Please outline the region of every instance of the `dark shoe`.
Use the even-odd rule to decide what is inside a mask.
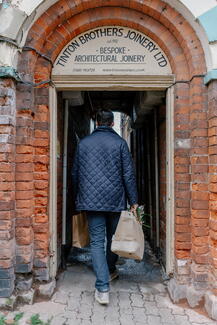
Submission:
[[[118,278],[119,277],[119,273],[118,270],[113,271],[115,272],[110,273],[110,277],[109,282],[110,282]]]
[[[122,265],[126,263],[126,261],[123,257],[119,257],[117,263],[116,261],[116,265]]]

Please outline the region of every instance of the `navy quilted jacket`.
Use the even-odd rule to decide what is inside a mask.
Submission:
[[[121,211],[126,209],[127,205],[127,198],[130,205],[137,203],[137,189],[135,177],[133,161],[127,145],[126,141],[119,136],[111,127],[102,126],[94,130],[92,134],[81,140],[78,146],[73,167],[72,174],[76,199],[76,210],[103,211]]]

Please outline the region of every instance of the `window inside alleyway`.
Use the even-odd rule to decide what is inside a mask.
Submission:
[[[144,259],[140,263],[130,260],[119,258],[117,267],[122,278],[136,279],[136,281],[149,280],[158,281],[161,276],[161,269],[165,266],[166,258],[166,209],[165,205],[166,197],[166,118],[165,93],[158,91],[82,91],[66,91],[58,93],[58,135],[57,148],[58,155],[57,159],[58,163],[58,232],[59,266],[64,269],[75,264],[83,265],[91,269],[90,247],[78,248],[72,245],[73,238],[72,219],[76,213],[73,199],[73,186],[71,176],[71,171],[76,147],[80,139],[90,134],[96,127],[95,119],[96,113],[99,109],[111,109],[115,115],[115,131],[126,140],[132,154],[136,169],[136,174],[139,197],[139,208],[143,223],[143,228],[145,236],[145,250]]]

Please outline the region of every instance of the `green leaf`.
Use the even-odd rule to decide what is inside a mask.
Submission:
[[[15,315],[14,320],[17,321],[18,321],[23,317],[24,313],[22,312],[23,313],[19,313]]]
[[[1,315],[0,316],[0,325],[5,325],[5,316]]]
[[[31,320],[31,325],[43,325],[43,321],[40,320],[39,315],[40,314],[36,314],[32,316],[31,315],[30,322]]]

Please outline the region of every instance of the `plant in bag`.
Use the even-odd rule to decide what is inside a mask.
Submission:
[[[151,227],[148,221],[150,220],[151,215],[147,213],[145,213],[145,207],[144,205],[140,205],[137,209],[137,215],[139,219],[140,223],[141,223],[144,229],[150,229]]]

